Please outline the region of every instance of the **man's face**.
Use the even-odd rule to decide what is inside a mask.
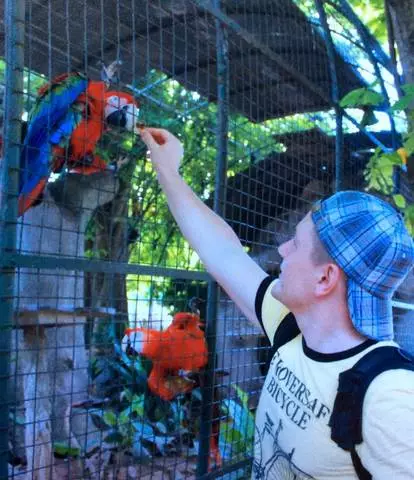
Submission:
[[[310,213],[308,213],[301,222],[297,225],[294,237],[279,246],[278,251],[282,258],[281,269],[279,280],[273,287],[271,292],[272,296],[283,303],[294,313],[299,313],[306,309],[314,300],[314,293],[317,280],[316,267],[313,257],[313,253],[314,239],[316,234]]]

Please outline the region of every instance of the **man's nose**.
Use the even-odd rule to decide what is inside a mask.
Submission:
[[[284,258],[285,258],[287,251],[287,246],[288,242],[284,242],[278,246],[278,251],[281,257]]]

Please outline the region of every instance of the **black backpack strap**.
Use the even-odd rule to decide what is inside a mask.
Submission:
[[[259,342],[264,342],[259,347],[259,354],[260,370],[263,376],[267,374],[271,361],[276,351],[282,346],[297,336],[300,332],[293,314],[289,313],[285,316],[278,326],[273,337],[273,343],[271,343],[271,338],[267,336],[267,331],[264,325],[262,317],[262,307],[264,298],[268,289],[271,284],[278,277],[269,276],[264,278],[260,285],[256,294],[255,303],[255,312],[258,320],[266,335],[266,339]]]
[[[363,400],[370,384],[376,376],[388,370],[399,369],[414,370],[414,360],[408,353],[396,347],[385,346],[373,349],[365,355],[350,369],[340,373],[338,389],[329,423],[331,430],[331,438],[342,448],[350,452],[354,466],[360,479],[368,479],[372,478],[368,471],[364,468],[355,450],[356,445],[362,443],[362,422]]]
[[[281,322],[276,330],[274,336],[273,343],[268,350],[266,359],[264,372],[268,371],[270,364],[275,354],[278,349],[292,340],[299,335],[300,331],[295,318],[293,314],[289,313]]]
[[[274,335],[273,344],[271,350],[274,354],[278,349],[292,340],[300,334],[300,330],[297,324],[296,319],[292,313],[289,313],[282,321],[279,325]]]
[[[359,479],[360,480],[372,480],[372,476],[369,472],[362,464],[361,460],[356,451],[354,447],[350,452],[353,465],[356,473]]]

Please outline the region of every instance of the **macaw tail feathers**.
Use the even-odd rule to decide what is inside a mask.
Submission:
[[[18,215],[20,216],[27,210],[34,205],[41,195],[45,187],[47,182],[47,178],[41,178],[35,186],[32,191],[26,194],[20,194],[18,202]]]

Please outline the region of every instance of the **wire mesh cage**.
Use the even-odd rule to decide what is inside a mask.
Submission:
[[[2,7],[1,76],[4,120],[2,174],[2,277],[1,284],[2,314],[0,411],[1,415],[0,477],[45,479],[246,478],[250,477],[254,434],[254,414],[266,370],[269,345],[261,331],[252,326],[203,268],[201,261],[181,235],[171,215],[138,132],[142,126],[167,128],[183,142],[185,155],[179,172],[204,203],[224,217],[254,260],[268,273],[277,276],[280,260],[277,247],[291,236],[295,226],[316,200],[340,188],[364,189],[363,171],[375,146],[395,149],[395,125],[391,122],[385,132],[373,134],[339,105],[339,98],[370,83],[363,69],[382,79],[392,80],[380,58],[373,58],[364,31],[343,2],[250,0],[144,0],[7,0]],[[413,342],[406,312],[400,322],[400,338]],[[412,290],[409,284],[399,298],[407,300]],[[402,179],[401,190],[407,198],[411,192]]]

